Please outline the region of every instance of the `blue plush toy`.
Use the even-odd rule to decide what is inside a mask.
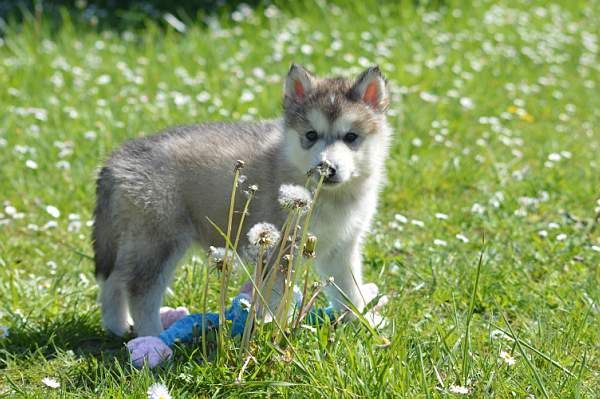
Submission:
[[[172,357],[172,346],[176,343],[191,342],[203,326],[208,331],[219,327],[219,313],[194,314],[185,316],[186,309],[182,315],[181,307],[174,311],[179,311],[180,319],[174,322],[157,337],[152,336],[138,337],[128,342],[127,346],[130,353],[132,362],[135,367],[141,367],[145,364],[152,369],[157,366],[163,361]],[[232,321],[231,336],[237,336],[243,334],[248,314],[248,304],[250,300],[250,295],[246,293],[240,293],[234,298],[231,306],[225,313],[226,320]],[[322,324],[326,319],[335,320],[335,313],[332,306],[322,309],[314,309],[306,316],[306,323],[314,325]],[[299,291],[295,290],[295,301],[297,307],[301,303],[302,297]]]

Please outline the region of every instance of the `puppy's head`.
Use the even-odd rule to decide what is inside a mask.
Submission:
[[[286,133],[286,156],[291,163],[304,172],[317,168],[324,163],[328,163],[330,169],[326,173],[325,186],[332,189],[343,186],[352,180],[370,175],[373,169],[380,166],[387,151],[389,136],[385,114],[388,103],[387,83],[377,66],[364,71],[354,80],[342,78],[318,78],[302,67],[292,64],[285,83],[284,106],[284,122]]]

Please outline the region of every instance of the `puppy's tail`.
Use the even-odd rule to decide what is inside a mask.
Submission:
[[[95,265],[95,275],[98,280],[106,280],[112,271],[115,263],[117,249],[115,233],[112,223],[112,208],[111,203],[115,184],[113,175],[111,171],[108,167],[103,167],[98,174],[96,192],[96,207],[94,213],[94,222],[92,236]]]

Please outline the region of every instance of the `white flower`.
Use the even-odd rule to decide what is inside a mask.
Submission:
[[[27,161],[26,159],[25,165],[26,167],[34,170],[38,168],[38,164],[34,161],[30,159],[28,159]]]
[[[567,235],[563,233],[556,235],[556,240],[559,241],[564,241],[567,237]]]
[[[400,214],[395,214],[394,219],[395,217],[395,220],[401,223],[407,223],[408,221],[408,220],[404,215]]]
[[[413,219],[415,220],[411,220],[411,224],[412,224],[419,227],[424,227],[424,222],[423,222],[419,220]]]
[[[483,214],[485,211],[485,207],[478,203],[474,203],[472,207],[471,208],[471,212],[477,214]]]
[[[439,97],[436,95],[426,92],[421,92],[420,94],[420,98],[424,101],[430,103],[435,103],[439,101]]]
[[[463,97],[459,100],[462,107],[467,109],[471,109],[474,107],[474,103],[472,99],[468,97]]]
[[[252,245],[269,247],[275,245],[279,240],[281,235],[277,228],[273,224],[267,223],[259,223],[255,225],[248,231],[247,236],[249,241]]]
[[[302,324],[301,327],[313,333],[316,333],[317,331],[318,330],[314,327],[310,325],[304,324]]]
[[[50,377],[46,377],[42,379],[42,383],[48,387],[54,389],[56,389],[60,387],[60,383],[55,379]]]
[[[46,208],[47,213],[51,215],[52,217],[57,218],[60,216],[60,211],[55,206],[49,205]]]
[[[464,243],[468,243],[469,241],[469,240],[465,235],[458,233],[460,234],[456,234],[456,238]]]
[[[0,338],[5,338],[9,336],[9,328],[6,326],[0,326]]]
[[[452,385],[449,386],[449,390],[451,393],[463,395],[468,395],[469,393],[469,388],[467,387],[452,384]]]
[[[438,219],[443,220],[447,220],[449,216],[447,214],[441,213],[436,213],[435,216]]]
[[[596,252],[600,252],[600,246],[594,245],[592,245],[591,248],[591,250]]]
[[[547,237],[548,236],[548,232],[545,230],[540,230],[539,232],[538,230],[538,235],[543,238]]]
[[[87,131],[84,133],[84,137],[88,140],[92,140],[96,139],[97,135],[95,131]]]
[[[549,228],[552,229],[557,229],[561,226],[558,223],[554,222],[550,222],[548,225]]]
[[[553,153],[549,154],[548,158],[550,161],[557,162],[561,160],[561,155],[557,153]]]
[[[16,214],[17,214],[17,209],[14,207],[9,205],[5,207],[4,211],[7,215],[12,216]]]
[[[304,187],[298,185],[284,184],[279,189],[279,193],[278,200],[280,204],[283,208],[290,209],[294,209],[296,208],[301,209],[305,209],[309,207],[311,203],[312,198],[310,192]]]
[[[255,97],[253,93],[247,90],[244,90],[241,95],[240,100],[242,102],[249,102],[253,101]]]
[[[443,247],[447,246],[447,242],[443,240],[439,239],[435,239],[434,242],[435,245],[440,246],[445,246]]]
[[[515,364],[516,362],[515,358],[513,357],[507,352],[503,350],[502,350],[499,355],[500,358],[509,366],[511,366]]]
[[[148,399],[171,399],[172,397],[168,389],[164,384],[160,383],[155,383],[150,386],[147,391]]]
[[[309,55],[313,53],[313,48],[311,45],[307,44],[303,44],[301,47],[301,52],[304,54]]]
[[[105,85],[111,82],[111,78],[109,75],[103,74],[104,75],[100,75],[96,80],[96,83],[100,85]]]

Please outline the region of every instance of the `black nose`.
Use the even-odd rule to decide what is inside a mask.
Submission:
[[[329,162],[324,161],[318,164],[318,168],[324,171],[326,178],[331,178],[335,176],[336,174],[336,168]]]

